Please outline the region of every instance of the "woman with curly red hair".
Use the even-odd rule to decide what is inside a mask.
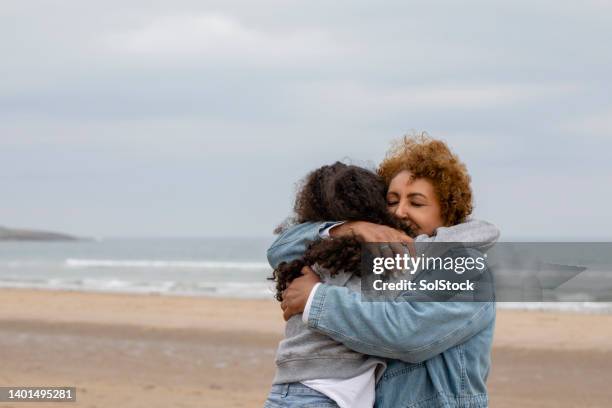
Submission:
[[[397,190],[400,186],[417,183],[416,189],[428,189],[437,199],[434,203],[440,206],[432,209],[439,213],[440,221],[446,226],[451,226],[464,222],[471,213],[473,208],[472,201],[471,180],[466,167],[444,142],[421,135],[417,137],[406,137],[392,148],[385,159],[379,167],[378,173],[384,178],[389,187],[387,197],[389,207],[392,213],[402,200]],[[431,236],[435,231],[431,229],[421,231]]]
[[[466,167],[443,141],[430,138],[425,133],[417,136],[407,136],[394,143],[378,169],[378,174],[383,177],[388,187],[386,196],[389,211],[404,220],[417,235],[435,236],[438,227],[448,227],[463,223],[467,220],[473,209],[472,199],[471,180]],[[330,232],[332,236],[342,236],[350,232],[360,236],[366,242],[397,242],[406,241],[403,237],[388,229],[375,225],[356,222],[333,228]]]

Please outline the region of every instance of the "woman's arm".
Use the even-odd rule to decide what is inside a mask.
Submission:
[[[354,350],[366,354],[396,359],[416,363],[426,360],[472,337],[494,322],[495,314],[495,305],[494,301],[480,302],[417,302],[408,292],[394,300],[384,301],[362,301],[361,294],[349,291],[348,288],[321,284],[313,291],[314,287],[318,281],[314,273],[306,266],[302,271],[304,275],[294,280],[284,293],[282,305],[285,321],[294,314],[303,312],[306,303],[310,302],[310,311],[303,316],[309,327],[326,335]],[[478,257],[480,253],[473,248],[459,248],[452,250],[452,256]],[[431,276],[439,275],[442,271],[430,270]],[[481,273],[488,273],[486,269]]]
[[[275,269],[281,262],[288,262],[300,258],[304,253],[308,244],[313,241],[320,239],[321,232],[338,222],[331,222],[309,222],[296,225],[289,228],[277,237],[267,251],[267,258],[271,267]]]
[[[267,252],[267,257],[272,268],[276,268],[281,262],[289,262],[302,256],[306,249],[307,245],[311,242],[322,238],[321,233],[330,227],[334,227],[330,230],[330,235],[334,237],[350,235],[354,235],[360,240],[364,242],[411,242],[414,240],[404,233],[387,226],[361,221],[342,222],[332,221],[327,222],[308,222],[293,226],[288,229],[279,236],[272,244]]]
[[[311,328],[328,336],[354,350],[366,354],[402,360],[415,363],[426,360],[452,347],[465,341],[493,323],[495,316],[495,305],[493,301],[481,302],[418,302],[408,293],[393,300],[364,302],[359,293],[351,292],[347,288],[321,284],[313,290],[318,281],[314,273],[306,267],[302,271],[305,276],[295,279],[285,292],[282,304],[285,321],[294,314],[302,312],[306,303],[310,303],[309,311],[304,313],[302,318]],[[476,257],[478,251],[465,248],[452,250],[454,256],[463,256]],[[442,271],[430,270],[432,276],[438,275]]]
[[[267,252],[267,257],[272,268],[276,268],[282,261],[289,262],[302,256],[305,251],[307,245],[311,242],[321,238],[321,233],[329,227],[334,227],[329,231],[332,237],[354,234],[361,240],[365,242],[409,242],[413,240],[403,233],[387,226],[357,221],[345,223],[334,221],[326,222],[310,222],[292,226],[280,235],[272,244]],[[445,242],[451,242],[474,243],[473,247],[483,251],[488,249],[498,238],[500,234],[498,228],[494,225],[485,221],[477,220],[470,220],[466,222],[450,227],[442,227],[437,229],[435,236],[431,237],[423,235],[416,238],[416,243]]]
[[[409,302],[402,298],[387,302],[362,302],[360,294],[350,291],[346,288],[320,284],[313,297],[308,318],[309,327],[328,336],[354,350],[362,353],[417,363],[428,359],[472,337],[492,323],[495,317],[495,302]]]

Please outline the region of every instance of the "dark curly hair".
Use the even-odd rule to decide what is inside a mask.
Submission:
[[[319,168],[310,173],[304,180],[301,188],[296,197],[294,208],[296,223],[336,220],[354,221],[358,220],[381,224],[406,231],[406,227],[388,211],[385,198],[386,190],[384,179],[373,172],[357,166],[337,162]],[[292,280],[302,275],[301,270],[304,266],[318,265],[329,270],[332,276],[343,270],[360,276],[361,245],[355,236],[348,236],[311,242],[304,253],[303,258],[279,264],[269,279],[276,281],[276,299],[282,302],[282,293]]]

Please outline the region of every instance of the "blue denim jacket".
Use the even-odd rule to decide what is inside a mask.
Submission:
[[[401,298],[391,302],[362,302],[359,294],[342,287],[320,285],[314,296],[310,311],[308,323],[309,327],[326,335],[356,351],[389,359],[387,369],[376,387],[376,407],[408,407],[412,408],[439,407],[488,407],[486,381],[489,371],[495,316],[495,302],[408,302]],[[319,239],[319,231],[326,227],[326,223],[306,223],[291,228],[277,238],[268,251],[268,260],[273,268],[283,261],[289,261],[301,256],[309,242]]]

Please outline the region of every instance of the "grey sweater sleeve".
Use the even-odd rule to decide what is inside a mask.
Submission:
[[[419,243],[454,242],[459,242],[463,243],[468,247],[472,247],[483,252],[487,250],[499,239],[500,233],[499,229],[494,225],[488,222],[474,219],[470,219],[464,223],[459,224],[449,227],[441,227],[436,230],[436,234],[430,237],[424,234],[416,237],[415,241]]]

